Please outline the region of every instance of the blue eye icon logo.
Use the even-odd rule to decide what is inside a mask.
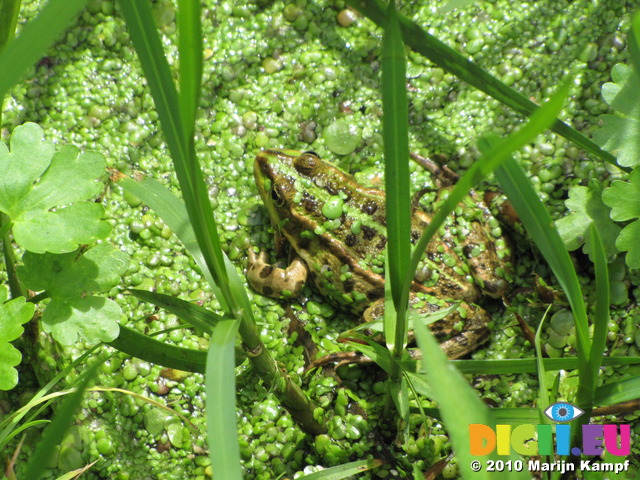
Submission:
[[[548,406],[544,413],[547,417],[556,422],[568,422],[573,420],[581,416],[585,412],[578,407],[565,402],[559,402]]]

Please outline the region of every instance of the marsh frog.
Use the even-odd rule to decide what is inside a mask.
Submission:
[[[384,261],[386,241],[385,196],[383,191],[361,185],[350,175],[313,153],[288,150],[264,150],[256,156],[254,168],[255,181],[275,231],[276,254],[281,257],[287,253],[287,244],[293,257],[288,268],[279,268],[270,264],[264,249],[258,256],[250,247],[247,275],[249,283],[258,293],[277,298],[293,298],[299,295],[309,275],[319,293],[332,303],[363,317],[367,321],[382,315],[384,302]],[[410,303],[423,311],[436,311],[457,301],[461,302],[457,310],[429,326],[443,340],[443,348],[452,359],[463,356],[476,348],[488,338],[489,314],[474,303],[484,294],[498,299],[506,292],[509,282],[509,253],[496,220],[482,203],[471,198],[461,203],[449,221],[431,241],[413,282]],[[431,219],[429,214],[416,206],[412,209],[411,241],[415,243]],[[439,192],[441,196],[449,191],[444,189]]]

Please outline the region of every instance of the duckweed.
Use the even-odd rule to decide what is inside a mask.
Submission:
[[[247,243],[270,246],[264,218],[254,222],[245,206],[257,200],[249,166],[259,148],[312,148],[328,159],[334,152],[351,172],[380,172],[379,41],[371,35],[372,25],[339,3],[334,8],[303,1],[265,5],[261,2],[239,5],[225,1],[210,6],[216,22],[204,22],[207,57],[197,149],[206,173],[223,243],[240,271]],[[114,17],[114,2],[92,2],[52,53],[53,63],[36,66],[32,79],[15,87],[3,113],[3,126],[11,130],[34,114],[54,140],[109,152],[110,165],[127,172],[142,170],[178,191],[161,133],[156,132],[158,120],[120,17]],[[629,15],[612,11],[599,16],[589,14],[591,3],[579,1],[560,6],[549,5],[537,25],[527,21],[540,8],[532,1],[515,14],[500,0],[439,17],[420,5],[406,5],[406,14],[428,23],[440,39],[468,55],[538,102],[551,92],[568,67],[579,66],[582,76],[563,114],[589,132],[603,106],[597,87],[609,78],[611,64],[627,58],[622,35]],[[111,393],[92,394],[78,422],[86,422],[58,452],[57,466],[63,473],[104,456],[94,468],[101,477],[123,480],[163,475],[167,478],[211,478],[213,473],[203,453],[191,458],[195,446],[205,452],[202,376],[178,384],[159,376],[159,367],[140,364],[117,353],[101,367],[101,383],[130,389],[169,403],[180,397],[177,409],[187,414],[200,431],[192,437],[181,422],[146,404]],[[316,401],[321,394],[324,407],[315,411],[317,418],[328,417],[332,434],[313,438],[303,435],[245,365],[238,369],[241,450],[248,478],[272,478],[281,472],[290,477],[311,465],[332,465],[350,458],[379,454],[366,435],[381,427],[373,415],[367,419],[347,412],[358,403],[375,415],[387,387],[369,367],[346,369],[342,377],[362,401],[355,402],[332,382],[323,383],[310,374],[301,381]],[[410,86],[412,147],[422,153],[443,153],[455,171],[474,162],[473,138],[488,129],[500,133],[508,130],[521,119],[449,75],[410,52]],[[210,290],[173,236],[138,199],[112,189],[105,199],[110,217],[116,220],[112,241],[133,256],[122,285],[165,292],[211,305]],[[554,194],[563,185],[605,175],[605,168],[572,145],[561,145],[553,134],[545,134],[538,143],[517,156],[557,216],[565,212]],[[287,323],[272,300],[253,295],[255,306],[267,310],[261,327],[268,344],[287,368],[301,369],[302,355],[283,336]],[[337,351],[336,332],[353,321],[326,304],[312,300],[306,303],[312,336],[324,351]],[[406,447],[388,443],[399,464],[425,458],[425,471],[434,454],[449,454],[447,438],[429,428],[428,438],[411,436]],[[503,405],[531,403],[536,393],[528,376],[510,376],[487,383],[485,396]],[[496,315],[494,334],[483,354],[487,359],[522,354],[522,337],[509,316]],[[165,314],[120,291],[115,298],[126,309],[129,325],[148,333],[170,326]],[[544,347],[551,356],[562,356],[576,343],[569,319],[554,315],[546,333],[555,339]],[[175,44],[175,11],[171,2],[162,2],[155,13],[166,41]],[[630,315],[622,320],[620,353],[627,353],[629,344],[640,348],[636,323]],[[531,271],[547,275],[543,266],[532,265],[524,254],[516,287],[531,290]],[[190,331],[175,331],[155,337],[203,349]],[[564,17],[584,19],[554,27],[545,22],[562,8]],[[61,358],[43,353],[41,369],[60,369]],[[416,186],[428,183],[427,175],[415,168],[411,176]],[[451,463],[442,475],[454,479],[459,467]],[[34,16],[38,2],[24,4],[25,15]],[[330,220],[340,217],[336,206],[325,216]],[[550,42],[539,32],[560,32]],[[388,466],[376,477],[392,476]],[[360,224],[352,224],[353,234],[360,234]],[[571,29],[583,29],[588,35],[574,34]],[[137,449],[126,447],[136,438]],[[518,395],[511,386],[522,386]]]

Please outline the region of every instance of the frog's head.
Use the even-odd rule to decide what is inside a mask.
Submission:
[[[286,221],[292,220],[292,212],[300,202],[301,191],[306,188],[303,184],[305,177],[308,179],[313,177],[314,170],[324,162],[313,152],[301,152],[293,150],[264,150],[255,157],[254,172],[256,185],[273,224],[276,229],[280,230]]]

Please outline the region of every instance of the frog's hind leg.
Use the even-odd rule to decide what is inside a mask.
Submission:
[[[252,288],[257,292],[263,295],[275,298],[294,298],[299,296],[307,279],[308,271],[307,265],[301,258],[296,256],[286,269],[276,267],[268,263],[268,257],[263,250],[257,257],[253,249],[248,249],[248,260],[247,279]]]

